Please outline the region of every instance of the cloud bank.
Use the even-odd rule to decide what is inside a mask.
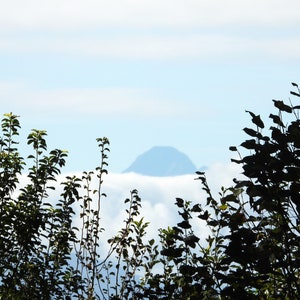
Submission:
[[[102,192],[108,196],[101,199],[101,221],[100,226],[106,230],[102,232],[100,240],[104,241],[101,245],[101,253],[107,253],[109,248],[105,241],[117,234],[124,224],[126,217],[126,211],[127,205],[123,203],[126,198],[130,198],[130,191],[137,189],[142,201],[142,206],[140,218],[143,217],[146,222],[150,222],[147,232],[147,240],[153,238],[158,242],[158,229],[176,225],[180,219],[177,212],[177,208],[174,204],[177,197],[190,201],[195,204],[200,203],[204,208],[206,201],[206,195],[202,189],[200,181],[196,180],[197,174],[169,177],[155,177],[145,176],[133,173],[118,174],[116,173],[110,173],[104,177]],[[228,187],[232,186],[232,179],[239,176],[240,168],[233,164],[216,163],[207,168],[206,175],[213,194],[217,199],[221,186]],[[64,181],[66,175],[75,175],[81,178],[81,173],[76,174],[63,174],[58,177],[55,191],[50,193],[50,197],[47,202],[56,203],[62,191],[62,187],[57,183]],[[209,231],[207,227],[199,220],[195,220],[195,227],[196,233],[204,241]],[[75,207],[76,215],[74,218],[74,226],[80,228],[82,220],[79,218],[80,208],[80,203],[76,203]],[[96,175],[91,184],[91,189],[97,189],[98,183]],[[29,181],[24,174],[20,181],[22,187]],[[93,203],[96,208],[96,198]]]
[[[145,216],[145,221],[149,221],[149,237],[153,238],[157,237],[157,232],[159,228],[166,228],[177,224],[179,218],[175,204],[176,197],[193,202],[194,204],[199,203],[204,206],[206,202],[206,195],[202,188],[200,181],[196,180],[197,174],[169,177],[157,177],[145,176],[133,173],[126,173],[124,174],[109,174],[104,180],[103,191],[107,194],[107,198],[103,198],[103,224],[109,225],[107,233],[119,230],[125,216],[123,201],[129,197],[129,192],[134,189],[137,189],[142,200],[142,205],[141,216]],[[205,171],[209,185],[214,196],[218,199],[218,193],[222,186],[229,187],[233,185],[232,179],[236,177],[240,177],[241,170],[239,166],[231,163],[214,163]],[[200,221],[197,226],[200,235],[204,239],[208,231]]]

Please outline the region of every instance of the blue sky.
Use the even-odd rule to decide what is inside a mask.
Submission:
[[[219,162],[228,162],[232,154],[227,147],[240,144],[245,137],[241,129],[251,124],[245,110],[252,110],[266,118],[273,109],[271,99],[288,100],[292,81],[300,83],[300,34],[299,1],[265,1],[167,0],[153,1],[130,0],[116,1],[91,0],[29,1],[12,0],[3,3],[0,13],[0,93],[2,114],[10,111],[21,116],[22,130],[20,140],[23,144],[31,128],[47,129],[49,147],[70,150],[66,171],[78,171],[95,167],[98,160],[96,137],[106,136],[111,140],[110,171],[120,172],[127,168],[138,155],[155,145],[166,145],[175,147],[189,156],[198,167]],[[26,153],[30,150],[25,146],[21,149]]]

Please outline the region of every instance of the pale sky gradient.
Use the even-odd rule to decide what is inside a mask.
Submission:
[[[148,1],[121,0],[117,1],[89,0],[30,1],[12,0],[2,3],[0,13],[0,92],[1,114],[11,111],[21,116],[22,132],[20,139],[23,144],[31,128],[46,129],[49,135],[49,147],[66,149],[70,152],[66,171],[75,171],[94,168],[98,162],[96,137],[106,136],[111,140],[110,171],[120,172],[127,168],[136,157],[153,146],[167,145],[175,147],[189,156],[198,168],[216,163],[227,163],[232,154],[227,147],[240,144],[245,137],[241,129],[251,124],[245,110],[252,110],[266,118],[273,109],[271,99],[288,100],[292,80],[297,83],[300,76],[300,2],[291,0],[281,1],[273,0],[247,1],[188,0]],[[23,147],[24,154],[29,152],[28,147]]]

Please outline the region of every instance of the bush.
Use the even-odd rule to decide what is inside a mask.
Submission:
[[[128,207],[124,228],[108,241],[110,248],[105,257],[100,257],[99,250],[102,228],[100,224],[102,198],[107,196],[102,192],[103,176],[107,173],[108,138],[97,139],[100,152],[100,165],[92,172],[83,172],[81,177],[69,176],[61,184],[62,192],[56,204],[49,194],[58,186],[54,184],[67,156],[67,152],[57,149],[47,152],[46,131],[32,130],[27,139],[28,144],[32,146],[34,152],[26,160],[20,156],[16,139],[20,128],[19,118],[12,114],[5,114],[2,123],[2,137],[0,141],[0,299],[242,299],[298,299],[300,295],[299,269],[300,263],[299,217],[300,211],[300,124],[298,111],[300,107],[277,100],[273,100],[277,114],[269,114],[272,124],[266,136],[263,119],[250,111],[253,128],[243,128],[249,138],[240,145],[248,153],[243,156],[236,146],[229,148],[240,156],[232,161],[243,167],[243,179],[233,179],[232,187],[222,188],[217,199],[212,194],[203,171],[196,173],[207,195],[206,204],[193,203],[177,197],[175,203],[182,221],[158,232],[158,241],[153,240],[145,241],[148,224],[140,214],[141,200],[136,190],[132,191],[129,199],[124,200]],[[211,231],[205,240],[200,240],[198,231],[192,225],[202,221]],[[73,225],[75,203],[80,203],[82,227],[78,229]],[[30,161],[27,177],[29,181],[23,188],[18,189],[19,178]],[[99,183],[98,189],[91,190],[91,179],[96,176]],[[290,93],[300,98],[300,92],[296,83],[292,84],[298,91]],[[288,122],[283,118],[288,115]]]

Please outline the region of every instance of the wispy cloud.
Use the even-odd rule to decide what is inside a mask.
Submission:
[[[158,59],[170,60],[175,59],[198,59],[202,60],[224,58],[236,59],[240,57],[247,58],[267,57],[276,58],[299,58],[300,54],[294,50],[299,48],[300,39],[297,33],[300,22],[297,12],[300,8],[300,3],[294,0],[282,1],[267,0],[263,1],[242,1],[231,0],[224,2],[214,0],[198,1],[193,0],[183,1],[135,1],[131,0],[117,1],[111,1],[79,0],[70,2],[65,0],[59,1],[7,1],[2,7],[0,14],[0,52],[5,53],[34,53],[93,56],[105,58]]]
[[[191,118],[195,117],[199,118],[199,114],[194,107],[188,106],[183,102],[160,95],[159,91],[149,89],[129,88],[84,88],[46,89],[40,90],[20,82],[8,82],[0,82],[0,97],[6,100],[2,107],[2,110],[25,114],[29,112],[34,113],[34,111],[41,115],[47,115],[50,113],[57,115],[80,116],[85,115],[101,117],[118,117],[153,118],[175,118],[179,117],[184,118]],[[209,115],[209,108],[203,109],[202,107],[201,112],[202,115]]]
[[[135,0],[116,0],[112,1],[96,0],[77,0],[70,2],[66,0],[41,1],[35,0],[27,1],[14,0],[7,1],[1,6],[0,19],[0,26],[4,28],[27,29],[34,29],[38,28],[62,30],[63,29],[80,29],[80,28],[109,26],[116,27],[132,27],[136,26],[141,27],[186,27],[236,25],[252,25],[257,26],[262,25],[283,27],[281,26],[299,24],[298,12],[300,7],[299,1],[294,0],[282,1],[267,0],[261,1],[256,0],[246,1],[229,0],[225,2],[221,2],[216,0],[203,0],[205,1],[191,0],[183,1],[171,0],[154,1],[148,0],[141,1]]]
[[[110,37],[98,35],[90,36],[79,35],[77,36],[53,36],[45,34],[32,37],[21,36],[13,37],[0,37],[0,52],[5,53],[40,54],[38,53],[74,56],[85,56],[107,58],[143,59],[152,60],[190,60],[195,59],[204,61],[208,60],[229,59],[234,60],[244,58],[250,59],[267,57],[272,59],[289,59],[300,58],[300,53],[294,50],[300,47],[300,36],[284,37],[272,37],[264,36],[260,38],[249,36],[245,36],[230,34],[203,34],[173,33],[171,34],[148,34],[132,35],[121,34],[117,36]]]

